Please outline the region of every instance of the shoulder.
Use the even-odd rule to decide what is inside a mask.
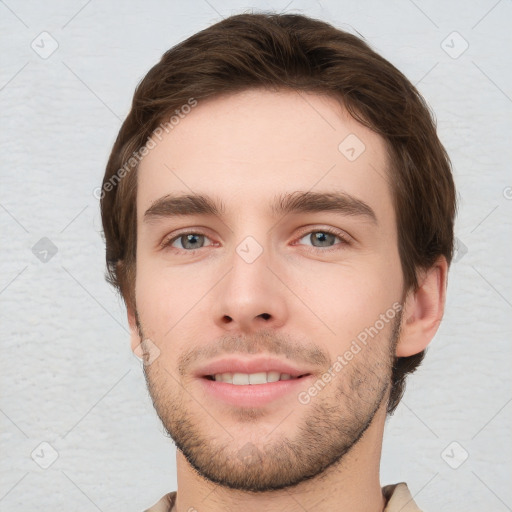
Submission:
[[[383,512],[421,512],[421,511],[416,504],[405,482],[384,486],[382,489],[383,494],[387,501],[387,505]]]
[[[156,503],[151,507],[145,510],[144,512],[170,512],[175,503],[176,495],[176,490],[165,495]]]

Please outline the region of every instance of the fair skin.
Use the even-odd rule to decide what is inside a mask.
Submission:
[[[348,510],[358,512],[384,510],[379,469],[392,355],[407,356],[423,351],[435,334],[444,310],[447,264],[443,257],[429,271],[421,272],[418,291],[404,294],[386,151],[382,138],[350,117],[334,99],[308,93],[252,90],[202,101],[143,159],[138,172],[137,217],[136,311],[128,309],[134,351],[145,338],[158,356],[144,370],[158,414],[177,445],[178,494],[175,511],[211,512],[230,510],[259,511]],[[301,378],[270,383],[237,385],[208,379],[205,367],[229,357],[228,364],[256,363],[244,373],[258,373],[287,365]],[[275,197],[298,192],[340,194],[351,199],[339,210],[274,212]],[[170,215],[170,206],[156,202],[171,195],[205,195],[224,207],[223,212],[193,212]],[[357,336],[370,326],[378,326],[378,332],[338,371],[332,371],[334,361],[349,350]],[[351,162],[337,147],[350,134],[355,134],[366,146],[361,155]],[[297,397],[315,385],[331,367],[332,379],[306,403]],[[401,332],[397,340],[398,318],[391,314],[394,304],[401,304]],[[255,395],[283,386],[269,398]],[[235,389],[235,399],[226,398],[225,388]]]

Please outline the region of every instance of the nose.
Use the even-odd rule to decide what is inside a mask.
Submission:
[[[232,267],[230,271],[216,288],[214,311],[216,325],[225,330],[249,333],[265,328],[279,328],[286,323],[288,312],[285,291],[283,286],[268,267],[268,255],[264,251],[254,262],[247,261],[235,251],[231,259]]]

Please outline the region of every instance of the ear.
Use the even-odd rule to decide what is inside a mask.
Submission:
[[[140,357],[140,345],[142,341],[140,337],[139,332],[137,326],[136,318],[134,309],[130,306],[127,306],[127,316],[130,329],[130,341],[131,349],[137,357]]]
[[[119,282],[121,296],[125,304],[127,311],[127,317],[130,330],[130,341],[131,349],[138,358],[140,356],[136,351],[140,346],[142,340],[140,337],[137,325],[136,310],[134,294],[134,289],[128,284],[136,278],[133,272],[133,267],[127,267],[124,261],[120,259],[116,263],[116,272]]]
[[[421,274],[419,278],[419,288],[415,291],[411,290],[407,295],[405,302],[399,341],[396,348],[396,357],[407,357],[418,353],[424,350],[433,338],[438,328],[444,313],[448,267],[445,257],[441,256],[431,268]]]

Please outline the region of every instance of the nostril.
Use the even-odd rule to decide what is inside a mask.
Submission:
[[[232,318],[226,315],[224,315],[222,319],[222,322],[225,323],[230,323],[232,320]]]
[[[268,320],[270,318],[270,314],[266,313],[262,313],[264,314],[258,315],[264,318],[266,320]]]

